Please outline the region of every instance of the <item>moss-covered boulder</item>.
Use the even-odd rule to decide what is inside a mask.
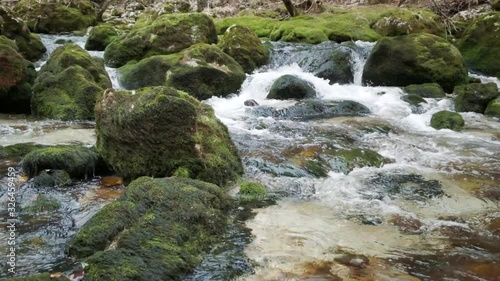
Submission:
[[[106,206],[87,222],[70,243],[68,251],[70,255],[81,258],[86,257],[87,267],[85,271],[85,280],[91,281],[106,280],[177,280],[189,272],[201,262],[201,254],[222,237],[228,217],[228,211],[232,204],[230,197],[221,189],[215,185],[195,180],[175,177],[169,178],[157,178],[141,177],[130,184],[125,193],[118,201]]]
[[[439,16],[431,11],[425,10],[418,10],[414,11],[405,9],[398,9],[396,10],[391,10],[381,15],[381,18],[374,23],[372,27],[376,32],[384,36],[398,36],[424,32],[437,35],[440,35],[444,33],[444,28],[441,23]]]
[[[467,79],[467,70],[463,58],[458,50],[444,39],[430,34],[420,33],[390,38],[386,37],[378,41],[371,53],[364,67],[363,74],[363,84],[382,86],[405,86],[413,84],[433,83],[437,83],[443,88],[445,92],[451,92],[454,86],[466,83]]]
[[[14,40],[18,48],[19,52],[22,56],[28,60],[33,61],[39,60],[43,56],[46,51],[46,48],[43,44],[39,36],[31,33],[28,27],[25,22],[15,16],[13,12],[8,8],[0,4],[0,35],[3,35],[10,39]]]
[[[118,37],[118,32],[113,26],[107,25],[101,25],[95,27],[91,29],[90,33],[85,45],[85,49],[87,50],[104,51],[107,46],[114,40]]]
[[[401,99],[402,100],[408,103],[413,106],[417,106],[423,103],[427,103],[420,95],[412,94],[407,94],[409,95],[402,96]]]
[[[54,51],[48,61],[41,69],[39,75],[33,87],[34,93],[32,103],[33,113],[38,116],[48,118],[64,120],[90,120],[94,119],[94,108],[98,95],[102,93],[104,89],[111,87],[111,82],[104,67],[102,59],[91,57],[87,52],[77,45],[73,43],[67,43]]]
[[[409,85],[404,88],[404,92],[408,93],[409,94],[417,95],[424,98],[444,98],[446,95],[444,91],[440,85],[436,83],[423,83],[425,84],[413,85]]]
[[[465,33],[458,43],[458,46],[463,56],[468,67],[473,70],[480,72],[486,75],[497,76],[495,77],[500,78],[500,56],[498,55],[500,52],[500,28],[498,24],[500,21],[500,12],[493,12],[478,18],[466,29]]]
[[[229,135],[226,127],[215,117],[212,107],[202,103],[185,93],[172,88],[162,87],[143,88],[133,92],[122,91],[105,93],[100,99],[95,109],[96,117],[97,147],[99,153],[109,165],[113,167],[117,174],[128,180],[136,178],[144,175],[157,177],[173,175],[178,169],[187,170],[189,177],[221,185],[236,179],[244,171],[236,149]]]
[[[30,113],[30,103],[32,95],[32,85],[34,82],[36,75],[35,69],[32,63],[27,60],[25,60],[19,52],[15,43],[4,36],[0,36],[0,113]]]
[[[499,97],[494,100],[491,101],[488,105],[484,113],[486,115],[498,118],[500,118],[500,97]]]
[[[464,128],[465,123],[461,115],[457,113],[448,111],[440,111],[438,112],[433,114],[431,120],[431,126],[437,130],[442,129],[450,129],[456,131],[460,131]]]
[[[214,96],[224,97],[238,91],[246,77],[244,72],[240,65],[232,58],[221,51],[217,46],[205,44],[197,44],[187,49],[180,53],[163,56],[156,56],[145,59],[136,64],[128,64],[120,69],[122,74],[121,78],[121,84],[127,89],[136,89],[141,87],[165,85],[174,87],[180,90],[184,91],[200,100],[208,99]]]
[[[39,173],[47,169],[54,170],[65,170],[71,177],[81,179],[89,176],[93,176],[99,157],[94,149],[89,148],[76,145],[59,145],[57,146],[47,147],[34,150],[26,155],[21,161],[20,165],[30,178],[39,175]]]
[[[43,2],[35,0],[21,0],[15,6],[14,11],[25,21],[32,32],[54,34],[64,32],[69,32],[77,30],[81,30],[95,24],[97,20],[97,14],[91,1],[87,0],[73,0],[66,3],[59,1]]]
[[[46,146],[34,143],[18,143],[20,144],[9,145],[4,147],[0,146],[0,159],[18,159],[23,157],[27,154],[34,150],[39,149],[44,147]]]
[[[107,65],[114,67],[119,67],[125,65],[128,61],[137,60],[156,55],[165,55],[179,52],[184,49],[192,45],[199,43],[206,43],[211,44],[217,42],[217,35],[215,31],[215,26],[211,18],[204,14],[199,13],[187,14],[168,14],[162,15],[151,22],[143,23],[136,23],[132,31],[118,38],[106,47],[104,58]]]
[[[72,183],[70,175],[66,171],[62,170],[44,170],[34,177],[33,184],[35,188],[50,188],[58,186],[63,186]]]
[[[313,84],[302,79],[294,75],[283,75],[276,80],[272,85],[269,93],[267,97],[269,99],[278,99],[282,100],[291,99],[316,98],[316,91]]]
[[[267,48],[265,48],[261,41],[255,33],[250,28],[236,25],[228,28],[218,45],[222,51],[236,60],[243,68],[246,73],[250,73],[258,67],[267,63],[269,58],[269,53]]]
[[[476,83],[460,86],[455,87],[454,92],[458,96],[454,99],[455,109],[459,112],[469,112],[484,113],[489,103],[497,97],[499,96],[498,88],[496,84],[492,82],[488,83]]]

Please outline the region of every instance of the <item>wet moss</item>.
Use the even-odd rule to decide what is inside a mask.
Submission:
[[[118,38],[106,47],[104,58],[107,65],[114,67],[120,67],[133,60],[138,60],[157,55],[165,55],[179,52],[184,49],[192,45],[199,43],[217,43],[217,38],[214,23],[208,16],[198,13],[192,14],[168,14],[160,16],[150,22],[136,24],[131,32]]]
[[[48,61],[40,70],[40,74],[33,87],[34,93],[32,101],[32,108],[35,115],[48,118],[63,120],[91,120],[95,118],[93,112],[97,97],[104,89],[111,87],[111,83],[104,67],[103,61],[97,58],[93,58],[84,50],[74,43],[67,43],[54,51]]]
[[[46,146],[34,143],[18,143],[20,144],[16,144],[3,147],[0,146],[0,159],[11,158],[19,159],[23,157],[27,154],[34,150],[39,149],[44,147]]]
[[[260,40],[255,32],[253,32],[250,28],[241,26],[231,26],[225,33],[218,45],[222,51],[236,60],[243,68],[246,73],[250,73],[258,67],[266,64],[269,58],[269,53]]]
[[[104,51],[107,46],[118,37],[118,32],[113,26],[109,25],[102,25],[94,27],[91,31],[85,45],[85,49],[87,50]]]
[[[436,129],[450,129],[455,131],[459,131],[463,129],[465,123],[463,119],[460,114],[454,112],[446,111],[440,111],[438,112],[433,114],[431,120],[431,126]]]
[[[239,193],[243,195],[260,196],[264,196],[268,194],[268,192],[266,188],[261,184],[256,182],[244,182],[240,183],[240,191]]]
[[[148,280],[176,280],[193,269],[200,261],[200,254],[220,238],[223,233],[227,218],[227,211],[231,204],[230,198],[217,186],[194,180],[175,177],[156,179],[142,177],[132,182],[119,202],[111,203],[89,221],[70,244],[69,253],[82,257],[90,255],[86,260],[89,266],[84,277],[89,280],[129,280],[133,279]],[[113,207],[126,205],[133,206],[138,211],[124,217],[122,210],[109,212]],[[114,246],[104,251],[112,241]],[[114,224],[121,224],[117,228]]]
[[[53,212],[57,210],[61,207],[60,203],[55,199],[43,194],[38,196],[36,200],[31,204],[23,209],[22,211],[28,213],[36,213],[34,214],[49,212]]]
[[[47,169],[58,169],[66,171],[72,178],[83,178],[87,176],[92,176],[98,159],[97,153],[92,149],[80,146],[72,145],[59,145],[57,146],[42,148],[35,150],[27,154],[22,160],[20,164],[23,169],[30,177],[34,177],[44,170]]]
[[[454,92],[458,96],[454,99],[455,109],[459,112],[469,112],[484,113],[489,103],[497,97],[499,96],[498,87],[495,83],[492,82],[488,83],[476,83],[460,86],[455,87]]]
[[[154,88],[143,88],[133,92],[122,91],[102,96],[96,107],[97,148],[100,154],[114,169],[121,176],[128,180],[136,178],[143,175],[156,176],[172,175],[178,168],[182,167],[188,170],[190,177],[222,185],[236,178],[244,172],[236,149],[231,140],[226,127],[215,116],[212,108],[202,103],[185,93],[166,87],[156,87]]]
[[[70,176],[66,171],[62,170],[46,170],[41,172],[36,176],[35,177],[33,181],[33,184],[35,188],[49,188],[58,186],[62,186],[70,184],[72,182]]]
[[[443,98],[447,95],[445,93],[439,84],[435,83],[423,83],[425,84],[413,85],[409,85],[404,88],[405,93],[417,95],[423,98]]]
[[[420,95],[412,94],[407,94],[409,95],[402,96],[401,99],[406,102],[410,104],[410,105],[417,106],[422,103],[427,103]]]
[[[491,101],[488,105],[484,113],[486,115],[498,118],[500,118],[500,97],[499,97],[494,100]]]

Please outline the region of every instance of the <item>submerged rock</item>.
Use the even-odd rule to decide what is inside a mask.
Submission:
[[[246,100],[244,103],[245,106],[251,106],[249,107],[259,106],[258,102],[253,99],[248,99],[250,100]]]
[[[153,179],[148,177],[142,177],[132,182],[121,199],[106,206],[90,219],[70,243],[68,251],[70,255],[80,258],[86,257],[86,261],[89,265],[85,272],[85,280],[93,281],[104,280],[131,280],[135,279],[164,280],[175,280],[188,273],[202,261],[200,255],[221,238],[227,222],[231,199],[222,189],[215,185],[195,180],[174,177]]]
[[[316,97],[316,91],[313,84],[298,77],[294,75],[283,75],[276,80],[272,85],[269,93],[266,99],[277,99],[281,100],[292,99],[299,99],[312,98]]]
[[[183,169],[190,177],[222,185],[235,179],[244,172],[235,146],[230,137],[226,126],[215,117],[213,110],[210,106],[202,103],[185,93],[172,88],[162,87],[144,88],[132,92],[124,91],[105,93],[99,100],[95,110],[96,116],[97,149],[106,162],[121,176],[127,181],[144,175],[157,177],[173,175],[178,169]]]
[[[499,96],[498,86],[495,83],[492,82],[488,83],[476,83],[460,86],[455,87],[454,92],[458,96],[454,99],[455,109],[459,112],[469,112],[484,113],[489,103],[497,97]]]
[[[370,110],[366,106],[354,101],[345,101],[337,102],[318,100],[312,100],[300,103],[299,103],[290,107],[282,109],[277,109],[265,106],[256,107],[252,109],[252,113],[257,116],[266,117],[273,117],[278,119],[295,120],[304,121],[318,119],[323,119],[341,116],[362,116],[370,113]]]
[[[56,145],[58,146],[47,147],[34,150],[26,155],[21,161],[20,165],[30,178],[39,175],[39,173],[47,169],[65,170],[71,177],[80,179],[89,176],[93,176],[96,167],[98,163],[99,157],[97,153],[93,149],[76,145]]]
[[[119,69],[122,74],[120,80],[122,85],[128,89],[134,89],[151,86],[171,86],[183,91],[201,100],[207,99],[214,96],[223,97],[238,91],[245,79],[245,73],[239,64],[232,58],[224,53],[216,46],[205,44],[197,44],[179,53],[163,56],[154,56],[143,60],[135,64],[130,63]]]
[[[48,169],[39,173],[33,180],[33,184],[35,188],[49,188],[59,186],[67,185],[71,183],[71,177],[66,171],[62,170],[52,170]]]
[[[88,0],[73,0],[65,3],[57,1],[46,2],[42,2],[34,0],[21,0],[16,5],[14,11],[25,21],[32,32],[41,33],[55,34],[63,32],[69,32],[84,29],[96,23],[97,21],[97,14],[92,2]]]
[[[33,87],[34,91],[32,102],[33,113],[38,116],[47,118],[65,120],[90,120],[94,119],[94,108],[98,95],[105,89],[111,87],[111,82],[104,67],[102,59],[91,57],[87,52],[77,45],[73,43],[68,43],[59,47],[54,51],[45,65],[41,68],[40,73]]]
[[[409,85],[404,88],[404,92],[408,93],[409,94],[417,95],[423,98],[444,98],[446,95],[442,88],[439,84],[435,83],[425,83],[423,84]]]
[[[464,128],[465,123],[461,115],[457,113],[448,111],[440,111],[438,112],[433,114],[431,120],[430,125],[435,129],[450,129],[456,131],[460,131]]]
[[[250,73],[258,67],[267,63],[269,58],[269,52],[255,33],[247,27],[235,25],[227,29],[218,45],[222,51],[236,60],[242,67],[246,73]]]
[[[40,59],[44,54],[47,51],[40,38],[38,35],[31,33],[28,27],[25,22],[15,16],[13,12],[8,8],[0,4],[0,35],[3,35],[10,39],[14,40],[18,48],[19,52],[22,56],[28,60],[32,61],[36,61]]]
[[[436,180],[427,180],[420,175],[410,174],[380,174],[367,182],[368,186],[370,186],[374,192],[379,193],[380,198],[387,196],[394,198],[402,198],[408,200],[423,200],[436,197],[442,197],[444,194],[441,183]]]
[[[452,92],[454,86],[467,83],[467,70],[465,66],[464,60],[458,50],[444,39],[430,34],[420,33],[395,37],[386,37],[379,40],[373,49],[364,67],[363,74],[363,83],[376,86],[405,86],[413,84],[431,83],[436,82],[443,88],[445,92]]]
[[[202,43],[212,44],[217,42],[217,37],[214,24],[211,18],[204,14],[198,13],[192,14],[168,14],[162,15],[150,22],[144,23],[136,23],[132,31],[109,44],[105,50],[104,59],[107,65],[114,67],[120,67],[133,60],[140,60],[144,58],[156,55],[164,55],[176,53],[195,44]]]
[[[402,96],[401,99],[406,102],[410,104],[410,105],[417,106],[421,104],[422,103],[427,103],[420,95],[410,94],[404,96]]]
[[[493,12],[477,18],[466,30],[465,33],[458,43],[458,47],[462,53],[468,67],[473,70],[478,71],[486,75],[497,76],[495,77],[500,78],[500,56],[498,55],[500,52],[500,42],[499,37],[498,22],[500,22],[500,12]]]
[[[93,27],[89,34],[89,36],[86,42],[85,47],[86,50],[104,51],[107,46],[118,37],[118,32],[113,26],[109,25],[101,25],[99,26]]]
[[[1,64],[0,73],[0,113],[21,113],[28,114],[31,112],[30,105],[32,94],[32,86],[36,77],[36,72],[32,63],[23,58],[14,42],[4,36],[0,36],[0,60]]]

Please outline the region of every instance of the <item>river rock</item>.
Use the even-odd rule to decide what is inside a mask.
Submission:
[[[303,121],[318,119],[323,119],[342,116],[362,116],[370,113],[370,110],[366,106],[354,101],[345,101],[337,102],[317,100],[312,100],[304,102],[283,109],[275,109],[271,107],[263,106],[253,108],[252,113],[257,116],[266,117],[273,117],[279,119]]]
[[[90,219],[69,243],[68,251],[71,256],[85,259],[89,266],[85,273],[85,280],[91,281],[110,280],[146,280],[177,280],[184,276],[201,262],[200,256],[222,238],[229,218],[228,214],[232,203],[231,199],[222,189],[215,185],[195,180],[175,177],[167,178],[159,178],[141,177],[132,182],[119,200],[106,206]]]
[[[499,95],[498,88],[496,84],[492,82],[488,83],[476,83],[460,86],[455,87],[454,92],[458,96],[454,99],[455,109],[459,112],[469,112],[484,113],[489,103],[493,100]]]
[[[484,113],[486,115],[498,118],[500,118],[500,97],[495,98],[497,99],[491,101],[488,105]]]
[[[236,25],[227,29],[218,45],[222,51],[236,60],[243,68],[246,73],[250,73],[258,67],[267,63],[269,58],[269,52],[255,33],[247,27]]]
[[[281,100],[292,99],[316,98],[316,91],[313,84],[298,77],[294,75],[283,75],[276,80],[272,85],[269,93],[266,99],[277,99]]]
[[[460,131],[464,128],[465,123],[461,115],[457,113],[448,111],[440,111],[438,112],[433,114],[431,119],[431,123],[430,123],[433,128],[438,130],[441,129],[450,129],[456,131]]]
[[[245,106],[251,106],[249,107],[259,106],[258,102],[253,99],[248,99],[250,100],[246,100],[244,103]]]
[[[438,35],[444,34],[444,28],[441,23],[440,17],[436,14],[427,10],[417,10],[413,11],[404,9],[398,9],[396,10],[392,10],[382,15],[380,19],[375,22],[372,27],[376,32],[382,35],[391,37],[423,32]]]
[[[57,1],[43,2],[35,0],[21,0],[16,5],[14,9],[15,13],[19,15],[25,21],[32,32],[54,34],[79,30],[83,30],[97,22],[97,14],[92,2],[88,0],[73,0],[63,3],[63,1]]]
[[[68,43],[59,47],[53,52],[45,65],[41,68],[40,73],[33,87],[34,93],[32,103],[33,113],[38,116],[47,118],[65,120],[94,120],[94,108],[98,94],[102,93],[104,89],[111,87],[111,83],[105,69],[102,59],[91,57],[87,52],[77,45],[73,43]]]
[[[4,147],[0,146],[0,160],[6,159],[13,160],[23,158],[24,156],[32,151],[45,147],[46,146],[34,143],[19,143],[17,144],[5,146]]]
[[[73,178],[80,179],[93,176],[99,160],[99,157],[95,151],[95,149],[84,147],[77,145],[59,145],[34,150],[26,155],[21,161],[20,165],[29,177],[33,177],[47,169],[64,170]]]
[[[413,106],[417,106],[421,104],[422,103],[427,103],[421,96],[413,94],[407,94],[409,95],[402,96],[401,99],[406,102]]]
[[[8,39],[4,36],[0,36],[0,61],[1,65],[0,70],[0,113],[21,113],[28,114],[31,112],[30,105],[32,94],[32,86],[36,77],[36,72],[32,63],[23,58],[14,42]]]
[[[445,92],[452,92],[454,86],[467,83],[467,70],[463,58],[458,50],[444,39],[430,34],[421,33],[389,38],[386,37],[379,40],[373,49],[364,67],[363,74],[363,83],[376,86],[405,86],[413,84],[431,83],[436,82],[443,88]]]
[[[10,9],[0,4],[0,35],[3,35],[10,39],[14,40],[18,48],[20,54],[25,58],[31,61],[35,61],[39,60],[43,56],[46,51],[46,48],[43,44],[39,36],[35,34],[31,33],[26,23],[19,18],[16,17]]]
[[[402,198],[408,200],[414,200],[423,201],[432,198],[438,198],[443,196],[444,194],[441,183],[437,180],[426,180],[423,176],[414,174],[397,174],[386,173],[382,174],[379,174],[368,180],[366,184],[372,188],[372,195],[381,199],[387,196],[391,198]]]
[[[137,60],[156,55],[165,55],[179,52],[184,49],[198,43],[206,43],[211,44],[217,42],[217,36],[215,30],[215,26],[211,18],[204,14],[198,13],[188,14],[168,14],[162,15],[150,22],[140,23],[136,23],[132,31],[125,35],[120,37],[107,46],[104,57],[106,64],[113,67],[119,67],[125,65],[128,61]]]
[[[114,40],[118,37],[118,32],[113,26],[107,25],[101,25],[95,27],[90,31],[89,36],[86,42],[85,47],[86,50],[104,51],[107,46]]]
[[[469,68],[480,72],[486,75],[495,76],[500,79],[500,56],[498,55],[500,52],[500,45],[498,23],[500,20],[500,12],[494,12],[480,17],[471,24],[467,29],[458,44],[459,49],[462,53],[466,63]]]
[[[425,84],[409,85],[404,88],[404,92],[411,94],[417,95],[423,98],[444,98],[446,95],[444,91],[440,85],[436,83],[423,83]]]
[[[161,86],[159,85],[171,86],[186,92],[200,100],[208,99],[214,96],[224,97],[238,91],[246,77],[244,72],[240,65],[232,58],[221,51],[217,46],[205,44],[196,44],[180,53],[163,56],[154,56],[143,60],[135,64],[130,63],[119,69],[122,74],[120,80],[121,84],[127,89],[135,89],[150,86]]]
[[[108,92],[101,96],[95,109],[96,117],[97,149],[106,162],[115,170],[117,174],[127,180],[133,179],[144,175],[158,177],[175,174],[181,168],[190,177],[221,185],[236,179],[243,171],[242,165],[235,146],[232,141],[225,126],[215,116],[212,108],[208,105],[204,104],[187,94],[172,88],[164,87],[144,88],[131,92],[126,91]]]

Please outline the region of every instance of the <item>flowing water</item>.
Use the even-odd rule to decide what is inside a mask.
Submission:
[[[234,141],[238,147],[246,169],[246,177],[263,183],[275,194],[280,194],[280,199],[273,205],[256,209],[247,221],[240,220],[228,229],[225,241],[216,247],[188,280],[369,280],[500,280],[500,121],[479,114],[462,112],[466,125],[464,131],[436,130],[429,125],[432,114],[441,110],[453,110],[453,103],[448,99],[426,99],[427,103],[417,110],[401,100],[402,90],[395,87],[365,87],[361,85],[362,67],[374,44],[356,41],[351,54],[355,83],[348,85],[330,84],[299,67],[296,62],[306,58],[311,45],[274,43],[271,63],[248,76],[239,94],[225,98],[212,98],[206,102],[213,106],[217,115],[228,127]],[[74,189],[50,191],[62,204],[63,211],[54,218],[48,218],[41,230],[28,231],[20,238],[24,242],[40,235],[47,252],[36,256],[36,247],[27,246],[23,269],[25,273],[68,269],[73,261],[64,260],[63,249],[70,236],[97,210],[115,197],[107,196],[99,200],[84,200],[97,197],[98,185],[95,180],[77,185]],[[254,99],[262,106],[285,108],[296,103],[291,101],[265,100],[273,81],[284,74],[293,74],[313,84],[320,99],[332,101],[350,100],[359,102],[370,109],[371,114],[363,117],[340,117],[304,122],[256,116],[252,108],[243,105],[245,100]],[[29,141],[47,144],[70,143],[76,141],[91,145],[95,142],[94,123],[71,123],[14,116],[0,116],[0,145]],[[304,157],[320,157],[327,148],[361,148],[375,151],[392,160],[383,166],[356,168],[347,174],[329,171],[325,177],[318,178],[300,165]],[[43,35],[42,39],[51,52],[56,48],[54,41],[61,37]],[[117,70],[107,68],[115,88],[119,88]],[[26,185],[22,200],[30,200],[37,193]],[[51,225],[59,225],[65,235],[51,235]],[[83,46],[86,37],[62,37]],[[500,85],[498,79],[470,74],[484,81],[492,81]],[[102,58],[103,52],[90,52]],[[37,223],[24,222],[31,227]]]

